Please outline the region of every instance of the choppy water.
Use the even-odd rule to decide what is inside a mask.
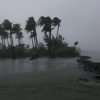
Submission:
[[[83,71],[79,66],[76,60],[78,58],[57,58],[53,59],[45,58],[39,58],[32,61],[31,61],[28,59],[20,59],[14,60],[8,59],[4,60],[0,60],[0,99],[3,100],[15,100],[16,98],[19,100],[28,100],[30,96],[31,99],[29,100],[34,100],[32,99],[39,100],[41,99],[46,100],[52,100],[54,97],[55,99],[56,100],[79,100],[100,100],[100,88],[96,88],[94,83],[91,82],[88,82],[88,84],[83,82],[77,81],[77,79],[83,78],[91,77],[91,74]],[[42,72],[43,70],[43,74],[38,72]],[[97,97],[98,95],[98,99],[94,99]],[[20,73],[25,73],[23,74],[18,74]],[[37,72],[35,75],[34,72]]]
[[[77,63],[75,58],[68,58],[70,59],[62,58],[51,59],[47,58],[39,58],[31,61],[28,59],[20,59],[14,60],[8,59],[4,60],[0,60],[0,74],[16,73],[32,72],[40,71],[44,71],[49,70],[49,71],[58,70],[63,70],[77,66]]]

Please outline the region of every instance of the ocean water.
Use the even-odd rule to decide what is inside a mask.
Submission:
[[[82,50],[81,55],[90,56],[92,61],[96,62],[100,62],[100,51],[83,51]]]
[[[32,61],[31,61],[28,59],[18,59],[14,60],[10,59],[0,60],[0,100],[43,100],[100,100],[100,83],[99,83],[96,85],[93,79],[92,83],[90,80],[89,82],[79,81],[79,79],[86,78],[90,78],[93,76],[92,73],[86,72],[83,70],[82,69],[77,62],[77,58],[57,58],[53,59],[47,58],[39,58]],[[95,58],[97,58],[97,56],[93,53],[88,52],[90,53],[85,53],[85,55],[91,56]]]
[[[10,59],[0,60],[0,74],[4,74],[15,73],[25,73],[30,72],[34,73],[32,72],[48,71],[57,71],[61,70],[65,71],[63,70],[68,70],[70,68],[74,68],[72,67],[76,68],[78,65],[75,58],[68,58],[70,59],[62,58],[51,59],[49,58],[39,58],[34,60],[24,59],[18,59],[14,60]]]

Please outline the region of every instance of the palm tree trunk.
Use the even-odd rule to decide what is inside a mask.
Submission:
[[[18,37],[18,41],[19,47],[21,44],[21,42],[19,38]]]
[[[11,50],[12,58],[15,59],[16,58],[15,55],[15,50],[13,42],[13,37],[11,31],[10,32],[10,38],[11,46]]]
[[[12,46],[13,43],[12,42],[12,35],[10,33],[10,44],[12,48],[13,44]]]
[[[58,37],[59,33],[59,24],[58,26],[56,38]]]
[[[38,40],[36,35],[36,44],[38,50]]]
[[[9,48],[9,41],[7,36],[7,40],[8,46]]]
[[[3,38],[1,36],[2,45],[2,49],[1,56],[4,57],[4,49],[3,42]]]
[[[4,44],[4,49],[6,47],[5,44],[5,39],[3,40]]]
[[[37,33],[35,29],[35,35],[36,33],[35,37],[36,47],[37,50],[38,48],[38,44]]]
[[[5,39],[3,40],[4,42],[4,57],[6,57],[6,50]]]
[[[50,30],[49,37],[49,43],[48,47],[49,53],[49,57],[51,57],[52,48],[51,39],[51,32]]]
[[[23,44],[23,39],[21,37],[21,44]]]
[[[32,38],[32,58],[30,59],[34,59],[34,46],[35,48],[33,41],[33,36]]]
[[[32,46],[34,49],[33,37],[32,39]]]
[[[13,36],[11,36],[12,46],[14,46],[13,40]]]

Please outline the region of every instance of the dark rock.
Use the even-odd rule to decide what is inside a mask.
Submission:
[[[78,56],[82,59],[90,59],[92,57],[86,56]]]
[[[87,56],[80,56],[79,60],[78,58],[77,61],[80,65],[83,65],[83,69],[86,71],[94,72],[98,74],[100,74],[100,62],[93,62],[87,59],[91,58]]]
[[[85,78],[80,78],[79,81],[89,82],[89,79]]]
[[[100,76],[98,75],[93,78],[100,80]]]

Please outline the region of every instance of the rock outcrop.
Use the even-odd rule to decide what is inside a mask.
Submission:
[[[86,71],[95,72],[96,74],[100,74],[100,62],[94,62],[89,59],[92,57],[84,56],[79,56],[79,59],[78,57],[77,62],[81,65],[83,65],[83,69]]]

